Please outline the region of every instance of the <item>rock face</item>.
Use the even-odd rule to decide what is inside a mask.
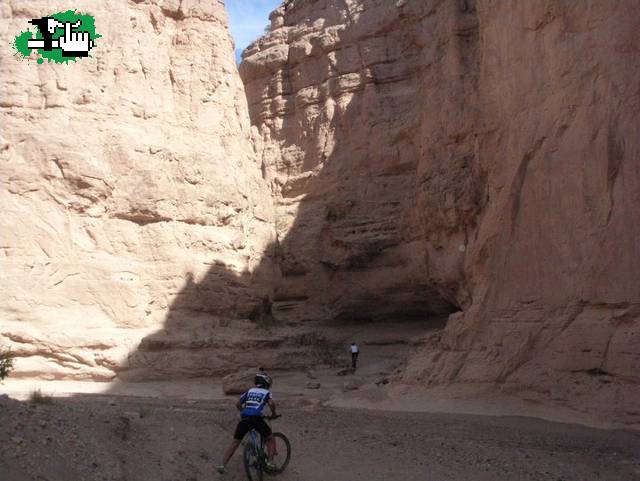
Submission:
[[[353,321],[415,319],[427,325],[448,314],[448,323],[440,335],[418,342],[402,380],[411,383],[481,383],[587,406],[597,404],[617,415],[637,415],[640,362],[640,139],[640,48],[638,2],[505,2],[497,0],[287,0],[272,16],[271,31],[247,50],[240,70],[249,106],[235,66],[222,3],[202,0],[127,2],[88,1],[74,6],[95,16],[101,38],[92,58],[67,66],[21,61],[2,49],[1,120],[0,343],[19,354],[16,375],[100,379],[224,374],[234,365],[272,364],[305,367],[304,325],[280,325],[272,335],[253,335],[255,322],[326,320]],[[7,1],[0,6],[5,46],[33,19],[56,11],[54,2]]]
[[[192,367],[196,361],[178,351],[184,348],[199,349],[200,374],[212,366],[204,354],[219,337],[219,320],[246,316],[271,292],[268,250],[274,239],[272,202],[251,145],[249,121],[243,87],[237,72],[223,3],[215,1],[132,1],[83,1],[72,6],[95,17],[99,38],[90,58],[71,65],[42,64],[12,57],[9,47],[2,49],[0,187],[1,222],[0,233],[0,345],[10,347],[19,357],[14,376],[56,378],[109,379],[122,370],[136,370],[140,377],[166,375]],[[2,45],[9,46],[14,36],[27,29],[29,20],[59,11],[59,2],[9,1],[1,4]],[[128,356],[146,335],[147,339],[134,356]]]
[[[275,313],[281,317],[364,319],[420,318],[454,311],[470,299],[462,269],[465,255],[462,251],[484,196],[482,185],[466,174],[473,168],[473,147],[466,139],[463,146],[446,145],[446,128],[431,109],[443,107],[461,132],[470,121],[460,114],[465,106],[461,91],[451,107],[440,106],[437,91],[428,90],[438,82],[449,82],[438,69],[428,70],[425,64],[435,55],[436,43],[424,31],[435,19],[423,2],[413,3],[411,9],[396,7],[393,2],[345,2],[322,2],[291,2],[272,14],[272,32],[247,50],[240,70],[247,92],[258,151],[278,201],[277,224],[283,280],[276,293]],[[446,55],[447,49],[441,46],[438,55]]]
[[[403,379],[418,383],[483,382],[509,389],[528,389],[560,401],[569,398],[631,415],[639,396],[640,346],[640,142],[637,129],[640,124],[640,46],[637,2],[503,2],[496,0],[292,0],[272,14],[271,32],[245,50],[241,73],[247,93],[257,149],[277,201],[276,216],[283,281],[276,289],[275,315],[287,318],[396,318],[454,311],[441,337],[417,350]]]

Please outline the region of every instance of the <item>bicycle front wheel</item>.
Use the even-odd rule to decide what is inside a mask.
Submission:
[[[263,476],[262,463],[260,457],[260,453],[258,453],[255,447],[252,443],[247,443],[244,447],[244,453],[243,457],[245,470],[249,481],[263,481]]]
[[[275,444],[273,456],[270,462],[276,467],[264,471],[269,475],[276,475],[281,473],[286,469],[291,457],[291,446],[290,442],[284,434],[278,432],[271,434]]]

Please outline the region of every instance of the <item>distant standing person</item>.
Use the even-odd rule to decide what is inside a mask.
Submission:
[[[352,364],[352,369],[355,370],[357,366],[357,361],[359,353],[359,348],[355,342],[352,342],[350,347]]]

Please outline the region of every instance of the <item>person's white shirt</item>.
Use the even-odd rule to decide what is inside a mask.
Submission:
[[[358,353],[359,351],[358,346],[356,344],[352,344],[351,347],[351,353]]]

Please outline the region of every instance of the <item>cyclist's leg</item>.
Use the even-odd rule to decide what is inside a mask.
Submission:
[[[266,452],[268,460],[271,461],[273,458],[275,447],[274,441],[271,435],[272,433],[270,426],[266,423],[264,419],[258,418],[255,423],[254,427],[260,434],[262,438],[265,442]]]
[[[236,430],[234,434],[234,438],[229,446],[225,452],[222,463],[217,467],[219,468],[221,467],[223,472],[225,467],[237,449],[240,444],[242,439],[251,428],[250,423],[246,419],[242,419],[237,425]]]
[[[267,457],[270,463],[271,462],[276,454],[275,450],[276,450],[275,440],[274,440],[273,436],[269,436],[266,440],[266,443]]]
[[[234,438],[229,446],[225,452],[224,457],[222,462],[222,466],[226,466],[226,465],[229,461],[237,449],[241,442],[242,441]]]

